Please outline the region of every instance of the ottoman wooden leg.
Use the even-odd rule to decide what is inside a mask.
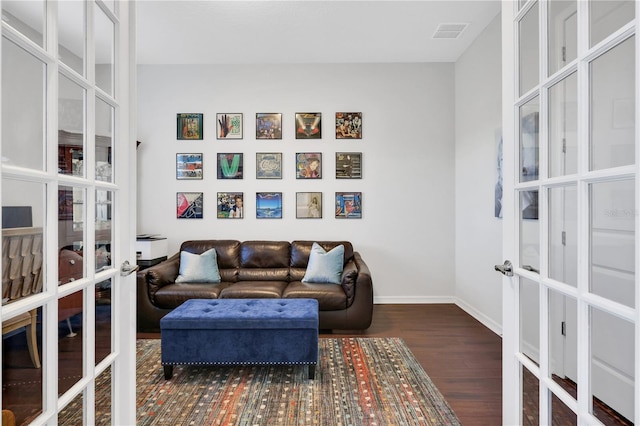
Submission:
[[[309,364],[308,367],[308,378],[312,380],[315,378],[315,374],[316,366],[315,364]]]
[[[172,378],[173,372],[173,365],[165,365],[163,366],[164,370],[164,376],[166,380],[168,380]]]

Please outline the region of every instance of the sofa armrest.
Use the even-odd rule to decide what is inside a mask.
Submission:
[[[148,288],[149,297],[153,303],[154,299],[156,291],[166,285],[174,283],[179,273],[180,253],[177,253],[166,260],[141,272],[141,277],[138,279],[144,279]]]

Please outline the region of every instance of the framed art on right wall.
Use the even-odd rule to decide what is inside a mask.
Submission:
[[[340,218],[357,219],[362,218],[362,192],[335,192],[335,217]]]
[[[336,152],[335,173],[336,179],[362,179],[362,152]]]
[[[336,139],[362,139],[362,112],[336,112],[335,118],[336,132]]]

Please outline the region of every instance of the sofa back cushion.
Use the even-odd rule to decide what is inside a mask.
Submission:
[[[196,254],[200,254],[214,247],[216,251],[219,272],[221,277],[221,281],[226,282],[234,282],[238,280],[238,270],[240,266],[240,252],[241,242],[234,240],[193,240],[183,242],[180,250]]]
[[[240,268],[238,271],[238,280],[243,281],[289,281],[290,243],[285,241],[246,241],[241,243],[240,254]]]
[[[291,244],[291,252],[290,277],[291,281],[301,281],[305,274],[308,263],[311,250],[314,241],[293,241]],[[325,251],[329,251],[337,246],[342,244],[344,247],[344,263],[346,264],[353,256],[353,247],[351,243],[347,241],[316,241]]]

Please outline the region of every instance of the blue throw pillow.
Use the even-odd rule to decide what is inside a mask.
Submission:
[[[188,283],[192,282],[205,283],[216,283],[221,281],[217,261],[216,253],[214,248],[213,248],[199,255],[191,253],[186,251],[182,251],[180,257],[180,265],[179,274],[175,281],[177,283]]]
[[[308,265],[304,276],[301,282],[310,283],[327,283],[340,284],[344,261],[344,245],[339,245],[327,252],[318,244],[314,242],[311,249]]]

